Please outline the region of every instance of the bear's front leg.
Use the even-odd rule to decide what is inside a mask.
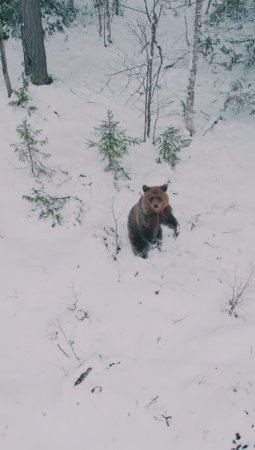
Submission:
[[[152,242],[152,247],[154,247],[158,249],[160,251],[161,251],[162,241],[162,231],[161,227],[160,227],[155,237]]]
[[[169,206],[167,206],[160,216],[160,223],[167,226],[172,229],[174,230],[174,237],[177,238],[179,234],[180,230],[180,227],[178,222],[172,212],[172,208]]]
[[[148,257],[148,252],[150,247],[147,241],[146,241],[139,236],[137,235],[132,235],[134,236],[130,236],[130,240],[132,248],[134,254],[141,257],[145,259]]]

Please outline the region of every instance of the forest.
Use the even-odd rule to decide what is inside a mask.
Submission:
[[[0,177],[2,218],[0,227],[1,265],[0,331],[2,364],[1,374],[0,447],[6,450],[112,450],[155,449],[238,450],[255,448],[254,359],[255,280],[254,205],[255,179],[255,0],[0,0],[0,106],[1,128]],[[139,229],[143,235],[143,245],[131,234]],[[161,208],[161,201],[167,209],[161,215],[152,208]],[[159,217],[162,228],[156,228],[154,217]]]

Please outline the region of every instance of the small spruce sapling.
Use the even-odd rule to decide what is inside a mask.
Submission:
[[[23,198],[31,203],[33,212],[38,212],[38,219],[50,219],[52,222],[52,226],[61,225],[64,221],[64,208],[68,215],[74,217],[74,225],[81,224],[83,209],[83,203],[78,197],[70,196],[54,196],[45,191],[41,179],[41,175],[46,176],[52,180],[53,176],[56,172],[56,171],[43,164],[42,160],[49,158],[50,154],[45,153],[40,149],[49,141],[46,139],[39,139],[39,136],[42,130],[34,130],[25,118],[22,123],[17,128],[17,133],[20,139],[20,142],[16,144],[12,144],[20,160],[28,164],[35,179],[41,187],[40,189],[33,189],[31,195],[23,195]]]
[[[45,175],[49,177],[53,175],[54,171],[42,163],[41,159],[44,160],[50,157],[50,154],[44,152],[40,149],[45,146],[48,142],[47,138],[45,139],[39,139],[39,135],[41,134],[41,130],[37,130],[32,128],[31,124],[28,123],[25,118],[20,125],[16,129],[20,142],[12,145],[19,158],[23,162],[28,163],[31,169],[33,175],[37,180],[41,175]]]
[[[237,80],[231,83],[231,89],[228,93],[223,106],[223,111],[231,110],[235,115],[241,112],[245,109],[249,111],[250,114],[254,113],[255,99],[255,91],[253,85],[245,83],[244,80]]]
[[[180,159],[177,154],[181,151],[181,149],[189,146],[192,140],[186,137],[185,137],[183,133],[178,129],[173,127],[169,127],[157,138],[155,142],[157,146],[160,155],[156,162],[161,163],[161,159],[169,163],[172,168],[176,166]]]
[[[17,90],[13,90],[12,96],[9,105],[13,107],[19,107],[27,109],[27,111],[29,115],[37,109],[35,106],[29,105],[29,103],[31,100],[31,98],[28,92],[29,82],[29,78],[24,75],[26,74],[22,73],[22,83],[21,87]]]
[[[123,167],[121,167],[120,162],[124,155],[128,153],[128,147],[132,145],[139,144],[140,140],[126,135],[126,131],[119,127],[119,122],[114,120],[112,111],[108,110],[106,120],[101,122],[99,126],[94,128],[95,134],[98,139],[97,141],[87,141],[90,148],[95,147],[98,149],[103,158],[102,160],[106,162],[105,171],[113,173],[115,181],[120,178],[127,179],[131,179]]]
[[[221,23],[225,18],[230,18],[236,20],[243,18],[247,15],[247,6],[245,0],[223,0],[220,2],[214,2],[214,8],[213,12],[209,15],[209,24],[212,25]]]

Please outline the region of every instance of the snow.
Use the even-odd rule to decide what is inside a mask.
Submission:
[[[77,450],[162,449],[230,450],[239,444],[255,446],[254,368],[254,321],[255,317],[254,286],[250,286],[237,310],[238,318],[227,314],[233,285],[246,280],[254,263],[255,187],[254,118],[248,115],[233,116],[205,133],[211,122],[206,123],[200,111],[205,108],[215,118],[217,92],[208,66],[203,65],[198,82],[196,127],[198,131],[190,146],[181,153],[181,162],[174,171],[166,164],[156,164],[156,150],[150,142],[131,148],[123,163],[131,176],[131,181],[121,181],[115,187],[111,175],[105,173],[98,150],[86,147],[86,141],[93,138],[93,130],[105,116],[108,108],[131,136],[142,137],[143,118],[132,102],[125,103],[132,92],[132,83],[123,91],[124,78],[114,80],[116,90],[111,92],[105,88],[106,76],[118,67],[121,42],[118,38],[124,26],[130,39],[123,40],[126,52],[132,53],[132,35],[125,15],[113,28],[114,42],[120,43],[106,49],[98,38],[94,24],[72,28],[47,40],[46,47],[49,71],[55,79],[51,85],[39,87],[29,86],[32,102],[38,109],[27,120],[50,141],[45,150],[51,154],[48,164],[59,172],[52,182],[45,180],[45,186],[60,195],[76,196],[84,202],[83,224],[75,224],[71,205],[65,212],[63,225],[52,228],[49,221],[41,221],[22,196],[28,195],[36,184],[27,167],[19,161],[10,145],[17,142],[16,127],[26,116],[25,110],[9,107],[3,82],[0,87],[1,109],[0,208],[2,212],[0,231],[1,265],[0,340],[1,344],[0,403],[0,447],[5,450]],[[147,261],[132,255],[126,228],[128,212],[141,194],[143,184],[161,184],[169,181],[170,202],[182,229],[178,239],[174,240],[170,231],[164,227],[163,251],[152,250]],[[184,97],[188,63],[166,73],[166,95],[172,94],[175,101],[169,114],[161,118],[160,127],[169,122],[182,127],[182,118],[174,113],[179,107],[176,98]],[[19,40],[10,40],[5,44],[12,86],[17,86],[21,71],[22,54]],[[109,228],[115,226],[115,215],[122,250],[114,261],[114,241]],[[80,384],[74,384],[88,368],[92,369]],[[172,31],[178,43],[179,24]],[[237,432],[242,437],[233,444]]]

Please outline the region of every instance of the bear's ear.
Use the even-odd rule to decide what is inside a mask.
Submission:
[[[150,187],[146,186],[148,185],[143,185],[142,190],[143,188],[143,192],[146,192],[150,190]]]
[[[165,184],[161,186],[160,185],[160,189],[166,192],[168,187],[168,186],[169,185]]]

